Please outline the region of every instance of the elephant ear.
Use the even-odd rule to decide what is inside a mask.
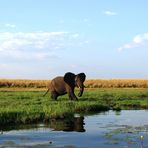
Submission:
[[[67,72],[64,76],[64,80],[68,85],[73,86],[75,83],[75,77],[76,75],[70,72]]]
[[[86,77],[85,73],[79,73],[78,75],[80,78],[82,82],[84,82],[86,78]]]

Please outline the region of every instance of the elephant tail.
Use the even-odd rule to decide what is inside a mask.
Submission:
[[[50,89],[48,87],[48,89],[43,96],[43,97],[48,93]]]

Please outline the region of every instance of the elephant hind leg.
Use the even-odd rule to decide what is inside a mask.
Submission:
[[[58,94],[57,92],[53,91],[51,93],[51,97],[53,100],[57,100]]]

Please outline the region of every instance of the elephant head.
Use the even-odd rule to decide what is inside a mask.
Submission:
[[[65,74],[64,77],[64,81],[70,86],[74,88],[75,86],[79,88],[80,90],[78,96],[81,97],[83,93],[84,89],[84,84],[83,84],[85,80],[86,76],[85,73],[80,73],[76,75],[70,72],[69,72]]]

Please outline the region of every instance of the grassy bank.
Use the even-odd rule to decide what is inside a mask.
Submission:
[[[142,88],[128,88],[124,89],[118,88],[92,88],[86,89],[82,98],[79,98],[79,101],[69,101],[67,95],[66,95],[59,97],[58,101],[52,101],[50,97],[50,92],[47,96],[43,97],[44,91],[42,91],[47,89],[43,89],[35,91],[33,91],[37,89],[32,89],[28,91],[25,88],[25,92],[24,90],[19,88],[17,92],[17,88],[14,89],[10,88],[1,88],[0,95],[0,124],[17,123],[30,123],[34,122],[45,121],[45,122],[51,119],[52,118],[71,118],[71,117],[74,113],[89,112],[91,111],[94,112],[102,111],[112,109],[118,109],[116,110],[130,108],[130,109],[137,108],[142,109],[140,108],[148,109],[148,89]],[[78,93],[77,91],[76,94]]]

